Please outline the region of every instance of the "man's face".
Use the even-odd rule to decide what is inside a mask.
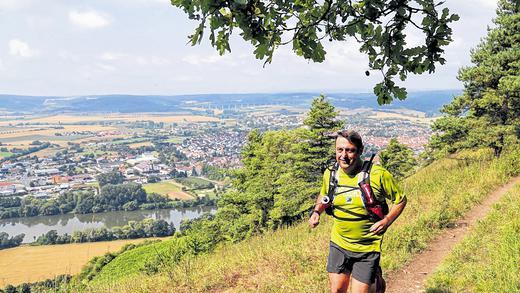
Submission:
[[[345,138],[339,135],[336,141],[336,159],[339,164],[341,168],[346,169],[350,167],[355,165],[356,161],[359,159],[361,151],[355,145],[351,143]]]

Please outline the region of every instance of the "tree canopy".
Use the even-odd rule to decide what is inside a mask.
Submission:
[[[397,178],[401,179],[405,177],[411,173],[417,165],[417,161],[412,150],[405,145],[400,143],[396,138],[392,138],[386,148],[381,151],[379,155],[381,162],[382,166],[384,167]]]
[[[437,63],[444,64],[445,60],[442,56],[443,48],[452,41],[450,23],[458,20],[458,16],[449,12],[448,8],[439,8],[443,2],[436,3],[432,0],[366,0],[362,1],[338,0],[311,1],[303,0],[290,1],[286,0],[171,0],[172,5],[180,8],[187,13],[188,18],[199,22],[194,33],[188,39],[192,45],[200,44],[205,32],[209,30],[209,40],[221,55],[230,50],[229,40],[234,30],[239,29],[240,36],[255,47],[254,53],[256,58],[265,61],[264,65],[272,62],[274,53],[278,47],[290,44],[296,54],[314,62],[321,62],[325,61],[326,51],[322,41],[345,41],[352,38],[361,45],[360,51],[368,56],[368,69],[380,71],[384,80],[373,88],[380,104],[388,104],[395,98],[406,99],[406,90],[396,85],[393,79],[397,76],[404,81],[409,73],[420,74],[426,72],[434,73]],[[406,36],[409,30],[415,30],[424,35],[422,44],[407,47]]]
[[[464,84],[464,92],[441,110],[446,116],[435,121],[432,128],[437,133],[431,138],[430,147],[441,154],[452,153],[464,148],[480,147],[484,146],[493,148],[496,156],[499,156],[506,144],[516,140],[520,137],[520,6],[519,1],[509,0],[501,0],[498,5],[497,16],[494,20],[495,27],[488,30],[488,34],[472,52],[471,56],[473,65],[460,69],[458,77]]]

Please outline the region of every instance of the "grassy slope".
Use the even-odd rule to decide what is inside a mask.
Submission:
[[[331,221],[327,219],[316,231],[310,231],[305,223],[289,228],[259,236],[235,245],[226,244],[208,255],[186,260],[179,265],[157,275],[135,278],[140,274],[137,269],[142,263],[130,266],[126,262],[131,258],[123,254],[107,265],[95,279],[90,288],[94,291],[104,290],[119,291],[155,291],[159,288],[165,291],[175,288],[175,292],[216,291],[228,290],[237,292],[250,291],[268,292],[276,288],[291,292],[319,292],[327,288],[325,266]],[[425,248],[428,242],[445,227],[460,217],[468,210],[501,184],[505,183],[518,168],[518,162],[513,155],[505,155],[499,160],[493,159],[490,152],[481,151],[476,153],[459,154],[456,158],[445,159],[434,163],[405,180],[403,184],[409,200],[408,206],[401,217],[391,228],[385,238],[382,265],[386,271],[400,268],[417,252]],[[155,249],[167,249],[168,241],[151,247],[144,247],[139,251],[132,252],[142,260],[155,254]]]
[[[428,288],[426,292],[520,292],[520,185],[517,184],[499,203],[494,206],[492,212],[458,245],[454,249],[432,277],[427,282]]]

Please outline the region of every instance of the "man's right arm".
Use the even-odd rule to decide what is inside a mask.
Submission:
[[[314,208],[311,215],[309,219],[309,224],[311,228],[315,228],[319,223],[319,221],[321,213],[323,213],[326,208],[326,204],[325,206],[322,202],[321,203],[322,197],[321,195],[318,195]]]
[[[328,189],[328,175],[326,171],[323,176],[322,185],[320,193],[317,197],[314,208],[313,209],[310,216],[309,220],[309,224],[311,228],[315,228],[319,223],[319,219],[322,212],[323,213],[324,212],[327,206],[323,204],[322,203],[322,199],[323,195],[327,193]]]

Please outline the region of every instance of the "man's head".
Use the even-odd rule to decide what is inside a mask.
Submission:
[[[359,159],[364,149],[362,140],[361,136],[357,132],[350,130],[344,130],[337,132],[336,142],[335,143],[336,159],[339,164],[341,168],[348,172],[353,171],[359,163]]]

